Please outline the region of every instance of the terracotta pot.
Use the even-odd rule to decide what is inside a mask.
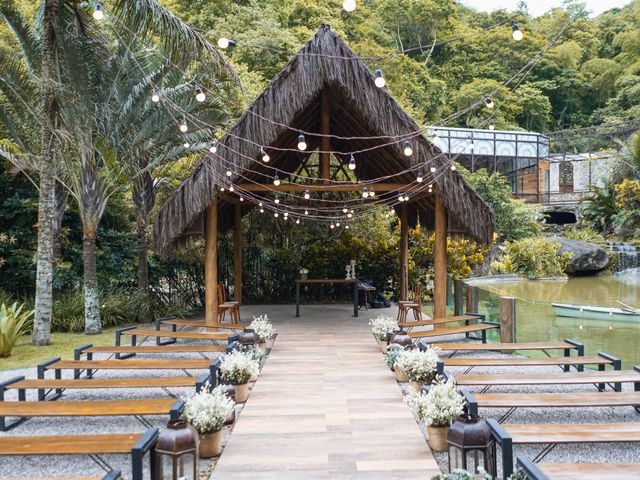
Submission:
[[[235,422],[236,418],[235,407],[232,413],[231,413],[225,422],[226,427],[227,426],[231,425]]]
[[[418,393],[420,393],[422,388],[422,382],[410,381],[409,382],[409,383],[414,390]]]
[[[398,382],[408,382],[409,380],[408,376],[406,374],[403,370],[398,367],[394,367],[394,373],[395,377]]]
[[[202,458],[209,458],[220,455],[222,451],[222,433],[219,429],[219,431],[213,432],[206,434],[200,434],[199,451],[199,456]]]
[[[249,392],[249,385],[250,384],[247,383],[243,384],[238,384],[234,385],[235,391],[235,401],[238,403],[243,403],[247,400]]]
[[[250,378],[250,382],[254,382],[257,381],[258,377],[258,374],[255,375]]]
[[[265,341],[263,341],[259,343],[259,347],[263,349],[267,349],[267,342]]]
[[[448,447],[447,440],[447,435],[450,427],[439,427],[427,426],[428,438],[428,443],[432,450],[439,452],[447,451]]]
[[[387,341],[385,340],[380,340],[379,343],[380,349],[383,354],[386,354],[387,352]]]

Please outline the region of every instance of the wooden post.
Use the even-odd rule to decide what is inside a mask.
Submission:
[[[235,205],[234,218],[234,300],[240,304],[242,303],[242,271],[243,267],[242,250],[243,246],[242,243],[241,214],[241,203],[237,202]]]
[[[321,97],[321,129],[323,136],[321,139],[321,151],[324,152],[320,154],[321,166],[321,178],[323,178],[323,184],[330,184],[330,156],[329,152],[331,148],[330,143],[330,121],[329,98],[326,92],[322,90]]]
[[[217,233],[218,228],[217,221],[217,196],[215,196],[210,206],[206,212],[205,237],[205,319],[207,323],[217,323],[218,309],[217,285],[218,281],[217,264]]]
[[[499,301],[500,309],[500,342],[511,343],[516,342],[516,299],[513,297],[500,297]]]
[[[400,227],[401,225],[400,234],[400,289],[399,300],[407,300],[408,288],[408,215],[406,203],[403,203],[400,208]]]
[[[439,195],[435,194],[435,235],[434,258],[434,318],[442,318],[446,317],[446,286],[447,252],[447,213]]]
[[[453,279],[454,293],[454,315],[457,316],[464,314],[464,302],[463,298],[464,286],[464,281],[461,279]]]
[[[478,287],[469,285],[467,285],[466,296],[466,313],[477,313],[478,307]]]

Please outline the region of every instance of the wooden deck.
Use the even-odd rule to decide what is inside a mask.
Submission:
[[[212,480],[261,480],[277,478],[281,480],[365,480],[428,479],[440,471],[410,411],[403,402],[401,393],[390,371],[385,367],[379,350],[367,326],[368,318],[377,315],[379,311],[368,312],[358,318],[351,318],[346,306],[317,306],[308,305],[303,318],[278,321],[279,336],[212,476]]]

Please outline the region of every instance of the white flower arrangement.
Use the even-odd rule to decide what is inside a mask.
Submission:
[[[439,349],[435,348],[431,348],[421,351],[416,349],[403,352],[396,361],[396,366],[406,373],[410,380],[414,382],[428,382],[435,378],[437,371],[437,364],[439,360]]]
[[[220,365],[220,370],[228,381],[234,385],[240,385],[248,383],[251,378],[259,373],[259,362],[253,358],[251,354],[249,353],[238,351],[234,351],[222,357]]]
[[[445,382],[441,380],[430,388],[427,394],[420,394],[414,393],[407,396],[406,401],[416,417],[425,422],[428,426],[437,427],[449,427],[459,415],[463,413],[464,403],[463,397],[458,393],[455,382],[451,379]]]
[[[375,337],[379,340],[386,340],[387,334],[390,333],[399,328],[397,321],[391,317],[385,315],[381,315],[374,318],[369,321],[369,325]]]
[[[221,386],[211,389],[208,382],[201,391],[190,395],[184,398],[185,403],[183,413],[183,417],[187,419],[199,433],[206,434],[218,431],[222,428],[227,420],[234,410],[235,404],[233,400],[226,394]]]
[[[401,357],[405,350],[404,347],[398,344],[392,344],[388,346],[387,352],[384,356],[385,363],[389,368],[393,369],[396,367],[398,359]]]
[[[245,350],[245,354],[246,352],[252,359],[256,361],[260,364],[267,358],[267,350],[256,346],[251,347],[253,348],[249,348]]]
[[[252,321],[248,328],[253,329],[259,337],[261,342],[265,342],[272,338],[277,334],[277,330],[274,328],[267,315],[257,316],[259,317],[254,316]]]

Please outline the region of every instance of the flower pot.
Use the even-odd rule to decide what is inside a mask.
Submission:
[[[235,391],[235,399],[236,403],[243,403],[247,400],[249,392],[249,385],[250,384],[247,383],[243,384],[238,384],[234,385]]]
[[[418,393],[420,393],[422,388],[423,383],[421,382],[413,381],[409,381],[409,383],[414,390]]]
[[[431,449],[438,452],[442,452],[448,450],[447,436],[450,427],[439,427],[427,426],[428,438],[428,442]]]
[[[219,431],[213,432],[206,434],[200,434],[199,450],[199,454],[200,458],[209,458],[220,455],[222,451],[222,433],[219,429]]]
[[[387,353],[387,343],[386,339],[384,340],[380,340],[379,343],[380,349],[383,354]]]
[[[262,341],[259,343],[259,347],[262,349],[265,349],[266,351],[267,347],[267,343],[266,341]]]
[[[252,376],[249,381],[252,382],[253,382],[257,381],[258,377],[258,374],[257,374],[253,376]]]
[[[225,426],[227,426],[231,425],[235,422],[236,418],[235,407],[232,413],[231,413],[225,422]]]
[[[406,374],[403,370],[398,367],[394,367],[394,373],[395,377],[398,382],[408,382],[409,380],[408,376]]]

